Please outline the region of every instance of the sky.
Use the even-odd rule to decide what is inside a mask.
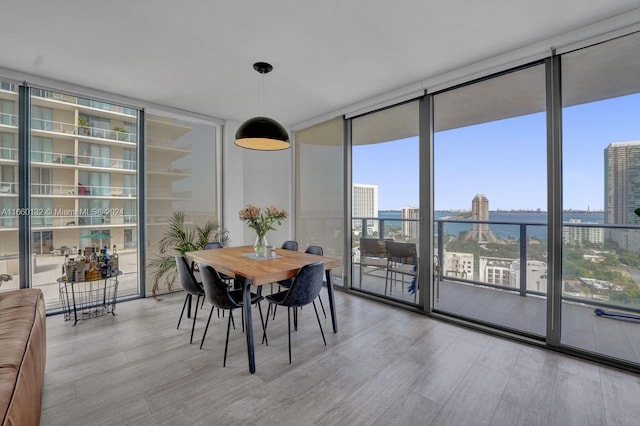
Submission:
[[[491,210],[536,209],[547,211],[546,113],[537,113],[435,133],[434,138],[434,197],[436,210],[469,210],[474,195],[481,193],[487,196]],[[563,210],[602,210],[604,206],[604,150],[611,142],[640,141],[640,94],[626,96],[563,108]],[[417,136],[390,142],[353,147],[352,178],[354,183],[379,184],[379,210],[398,210],[407,206],[419,206],[419,154]]]

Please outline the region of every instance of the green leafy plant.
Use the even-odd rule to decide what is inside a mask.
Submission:
[[[125,140],[127,137],[127,132],[125,128],[121,126],[114,126],[112,129],[112,134],[115,139],[120,140]]]
[[[185,216],[184,212],[178,211],[172,214],[169,221],[169,225],[158,242],[159,256],[150,260],[146,267],[155,273],[154,283],[152,289],[152,294],[154,298],[159,290],[159,284],[162,279],[166,279],[167,286],[169,292],[173,292],[173,285],[177,277],[177,269],[175,259],[175,255],[184,255],[186,252],[204,249],[205,245],[210,242],[220,242],[224,247],[230,239],[228,231],[208,220],[202,227],[195,225],[185,223]]]

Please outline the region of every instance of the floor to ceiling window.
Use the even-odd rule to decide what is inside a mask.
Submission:
[[[17,152],[18,126],[17,106],[18,102],[18,85],[11,82],[0,80],[0,274],[6,274],[12,280],[0,283],[0,291],[4,291],[19,288],[19,271],[18,226],[16,210],[18,206],[18,156]]]
[[[640,205],[640,32],[562,55],[563,143],[563,206],[565,213],[562,266],[563,276],[562,332],[561,344],[640,364],[639,325],[633,317],[640,318],[640,217],[634,212]],[[614,316],[599,316],[593,312],[609,314]]]
[[[31,227],[32,267],[31,286],[43,290],[48,309],[60,306],[57,281],[66,255],[72,257],[106,247],[110,252],[115,249],[119,255],[120,269],[123,273],[119,280],[118,296],[138,294],[138,249],[126,243],[126,235],[137,235],[138,217],[125,216],[125,203],[136,202],[136,191],[130,188],[135,184],[136,168],[130,168],[130,152],[137,150],[136,134],[138,115],[136,110],[104,102],[87,103],[86,99],[42,89],[31,88],[31,177]]]
[[[343,236],[344,217],[343,190],[344,174],[343,121],[341,117],[295,132],[296,178],[296,230],[295,235],[301,250],[305,250],[308,245],[318,245],[323,247],[325,256],[339,257],[343,258]],[[337,284],[342,284],[342,274],[340,269],[333,269],[333,275]]]
[[[352,274],[352,287],[364,291],[410,303],[417,302],[416,282],[419,245],[419,144],[418,131],[419,117],[417,100],[352,119],[352,210],[351,239],[353,267]]]
[[[440,274],[434,293],[436,310],[457,316],[541,337],[546,334],[547,246],[547,182],[545,92],[545,69],[542,63],[434,95],[434,188],[435,248]]]
[[[202,227],[209,221],[216,227],[219,223],[219,162],[218,146],[220,135],[220,128],[215,123],[186,116],[178,116],[160,111],[145,114],[146,132],[146,192],[145,196],[146,214],[146,248],[147,258],[151,260],[162,258],[165,254],[159,252],[158,242],[167,232],[171,216],[176,212],[183,212],[187,228],[196,225]],[[146,289],[148,295],[151,291],[155,281],[155,268],[147,270]],[[165,292],[168,288],[167,276],[158,281],[158,292]],[[125,206],[125,214],[135,214],[135,205]],[[133,182],[129,181],[125,186],[125,190],[130,189]],[[181,288],[176,281],[174,287]],[[131,241],[127,244],[135,244]]]

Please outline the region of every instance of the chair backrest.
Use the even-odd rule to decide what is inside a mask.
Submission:
[[[206,300],[213,306],[220,309],[231,309],[239,307],[230,296],[228,290],[228,286],[220,277],[217,271],[212,267],[208,265],[202,265],[200,273],[203,279],[203,286]]]
[[[360,253],[361,257],[386,257],[387,251],[386,245],[385,245],[387,241],[392,241],[392,240],[373,238],[360,238]]]
[[[417,251],[415,243],[411,243],[390,241],[386,241],[386,245],[387,255],[389,261],[394,261],[399,262],[404,264],[408,264],[417,265]]]
[[[223,247],[222,243],[218,242],[208,242],[204,247],[205,250],[212,249],[223,248]]]
[[[306,248],[305,253],[312,254],[316,255],[323,256],[323,251],[322,247],[313,245]]]
[[[284,306],[304,306],[314,301],[318,296],[323,284],[324,262],[316,262],[304,266],[299,270],[283,302]]]
[[[179,281],[183,289],[190,294],[197,295],[201,294],[202,290],[201,286],[197,281],[185,256],[180,255],[176,255],[175,258]]]
[[[285,241],[282,246],[282,249],[290,250],[294,251],[298,251],[298,244],[296,241],[288,240],[290,241]]]

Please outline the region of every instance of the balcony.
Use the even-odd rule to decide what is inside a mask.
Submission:
[[[436,254],[433,280],[436,284],[434,288],[435,311],[509,331],[514,331],[543,341],[547,333],[547,304],[546,237],[547,227],[544,223],[482,222],[437,219],[434,224]],[[567,346],[640,364],[640,331],[639,322],[632,319],[618,320],[595,315],[594,309],[634,316],[640,314],[640,257],[637,251],[623,248],[612,243],[623,234],[629,239],[635,239],[640,227],[586,223],[563,223],[563,274],[561,343]],[[400,282],[385,292],[386,267],[365,267],[360,287],[358,238],[354,238],[353,257],[354,261],[352,287],[408,304],[414,304],[414,295],[408,292],[409,281]],[[356,228],[374,230],[379,236],[389,238],[405,220],[400,219],[354,218],[354,223],[362,223]],[[461,244],[462,235],[471,235],[485,229],[511,236],[494,243],[470,238]],[[490,256],[489,249],[497,250],[501,256]],[[402,239],[403,235],[395,235],[396,239]]]
[[[135,160],[120,159],[115,158],[85,155],[76,155],[67,153],[32,150],[32,163],[36,163],[90,167],[91,169],[100,168],[105,168],[136,171],[137,163]]]
[[[79,126],[74,124],[49,120],[35,118],[31,118],[31,127],[32,131],[54,132],[52,133],[72,135],[89,138],[96,138],[135,144],[137,141],[137,135],[132,133],[87,126]]]

